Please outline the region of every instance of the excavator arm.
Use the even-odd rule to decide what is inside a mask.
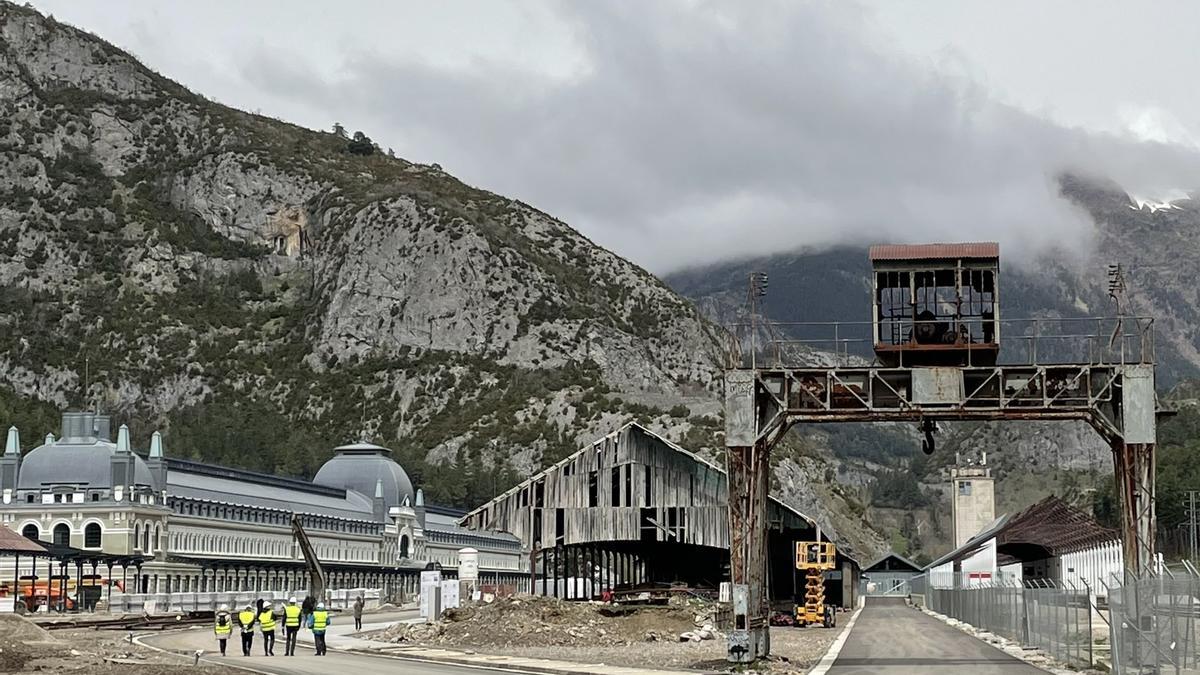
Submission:
[[[293,514],[291,523],[293,535],[299,545],[305,560],[310,579],[309,595],[319,601],[324,601],[326,577],[313,548],[309,541],[298,514]]]

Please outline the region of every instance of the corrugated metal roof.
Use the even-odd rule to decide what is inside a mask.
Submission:
[[[1053,495],[1015,514],[1002,516],[958,548],[937,559],[924,568],[928,570],[951,561],[963,560],[991,539],[995,539],[998,547],[1011,545],[1030,544],[1043,548],[1051,555],[1056,556],[1081,550],[1119,539],[1120,533],[1102,526],[1089,514],[1073,507]]]
[[[19,534],[4,526],[0,526],[0,553],[7,553],[20,554],[25,553],[46,555],[47,551],[44,547],[26,537]]]
[[[969,242],[967,243],[941,243],[900,245],[892,244],[874,245],[870,247],[869,256],[871,261],[923,260],[999,258],[999,244],[994,242]]]
[[[1091,515],[1069,505],[1057,497],[1050,496],[1014,516],[999,534],[997,543],[1001,545],[1027,543],[1042,546],[1054,555],[1069,553],[1118,539],[1120,535],[1115,531],[1101,526]]]

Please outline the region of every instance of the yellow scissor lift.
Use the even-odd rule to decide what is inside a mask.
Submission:
[[[820,623],[826,628],[836,626],[836,617],[833,607],[825,605],[825,572],[836,569],[836,548],[832,542],[796,542],[795,566],[797,570],[803,570],[805,577],[805,587],[804,604],[795,606],[795,620],[799,626]]]

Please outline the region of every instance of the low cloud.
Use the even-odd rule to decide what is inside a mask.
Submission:
[[[1086,216],[1059,196],[1056,175],[1066,170],[1108,177],[1138,194],[1200,186],[1200,154],[1147,132],[1148,141],[1063,127],[999,102],[968,77],[924,70],[891,52],[858,9],[843,3],[743,3],[726,5],[625,2],[621,3],[565,3],[558,8],[587,64],[570,77],[552,77],[491,62],[453,69],[352,51],[336,70],[306,62],[303,54],[258,49],[242,60],[242,77],[286,105],[272,112],[288,119],[287,104],[360,125],[380,143],[415,161],[437,162],[469,183],[531,202],[656,273],[737,257],[836,243],[998,239],[1013,259],[1054,247],[1085,251],[1092,225]]]

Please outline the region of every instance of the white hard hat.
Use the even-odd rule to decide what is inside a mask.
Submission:
[[[323,610],[325,609],[325,606],[323,602],[319,602],[316,607],[316,609]]]
[[[292,597],[288,599],[289,604],[295,604],[297,601],[295,597]]]
[[[229,609],[227,604],[221,604],[219,608],[219,611],[228,611],[228,609]]]

